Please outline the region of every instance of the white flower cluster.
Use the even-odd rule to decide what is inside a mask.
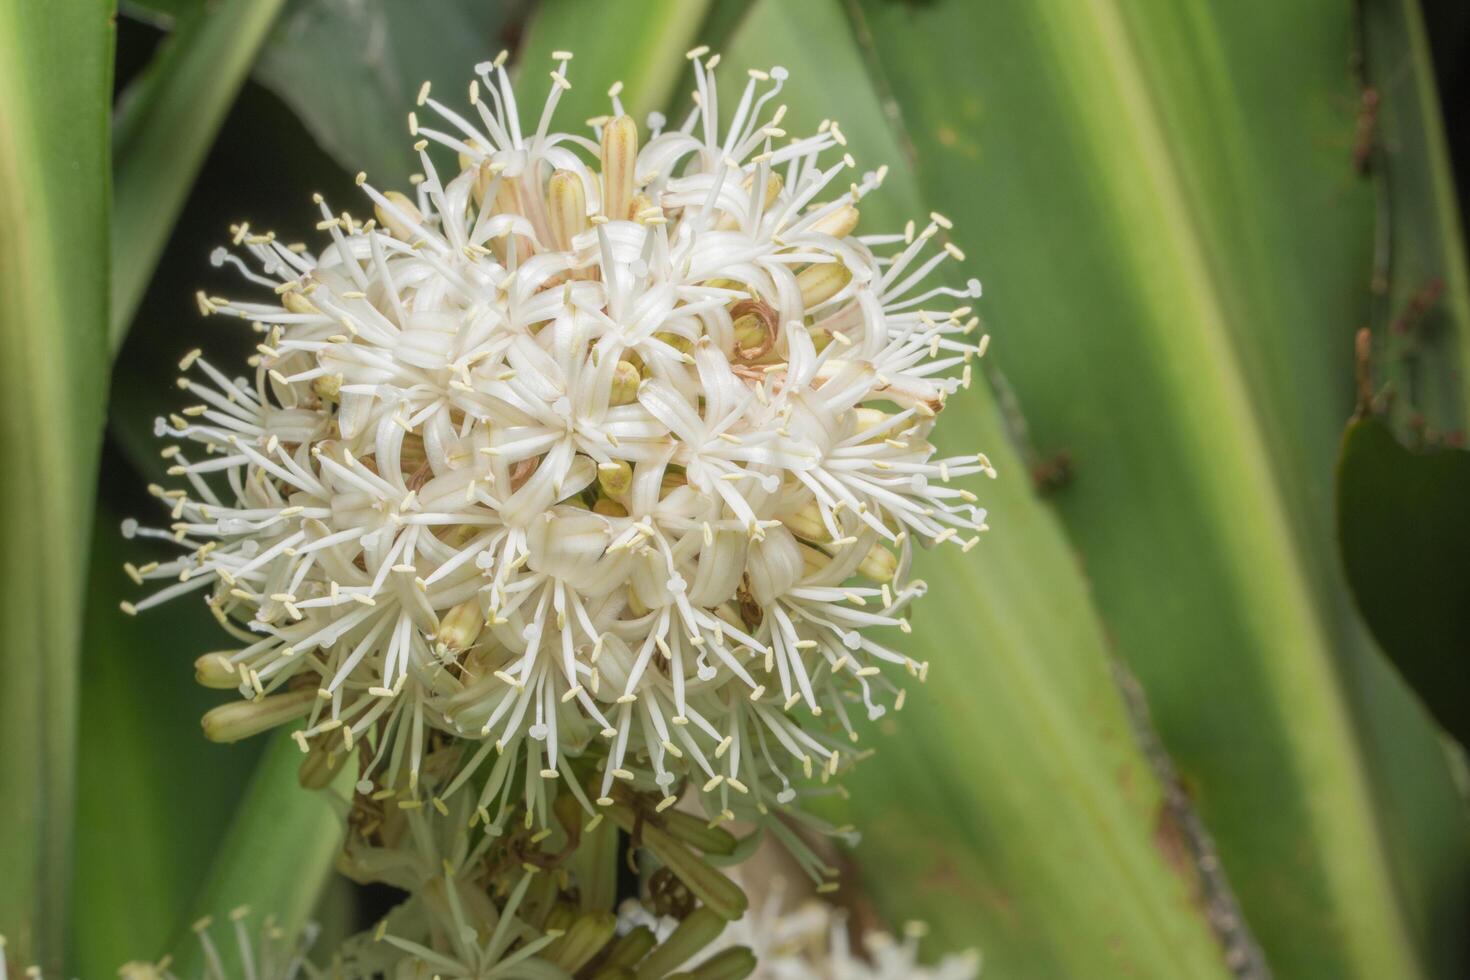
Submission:
[[[199,679],[247,698],[205,717],[210,735],[228,740],[305,717],[300,744],[363,749],[361,790],[416,783],[431,731],[481,743],[451,793],[494,751],[583,795],[572,759],[595,758],[594,800],[609,804],[617,779],[673,799],[686,779],[716,817],[793,799],[795,776],[836,771],[856,704],[874,718],[903,696],[879,670],[886,664],[922,678],[926,667],[879,641],[884,628],[909,629],[902,610],[924,587],[906,576],[912,543],[975,545],[985,514],[955,479],[992,469],[982,455],[938,459],[928,436],[948,395],[969,381],[970,359],[985,347],[966,301],[980,291],[929,284],[936,267],[961,253],[941,240],[944,217],[888,235],[855,234],[859,202],[882,183],[884,170],[849,179],[854,163],[837,124],[788,139],[776,100],[786,72],[753,72],[725,129],[720,128],[712,59],[695,50],[696,107],[677,129],[652,115],[643,135],[612,92],[613,114],[592,122],[592,137],[549,130],[571,55],[559,52],[550,95],[534,131],[523,131],[502,58],[479,66],[467,116],[419,95],[447,124],[440,131],[409,117],[423,169],[415,199],[358,181],[375,206],[376,221],[320,210],[330,243],[317,254],[239,226],[234,240],[253,263],[221,249],[215,257],[274,294],[267,303],[199,296],[203,310],[249,320],[261,335],[251,377],[235,377],[191,353],[180,384],[197,402],[157,425],[182,490],[154,489],[171,511],[171,528],[124,530],[164,538],[187,549],[178,560],[129,569],[136,579],[170,582],[128,612],[200,589],[239,647],[199,659]],[[435,143],[458,155],[461,170],[445,181],[427,150]],[[502,763],[479,805],[512,784]]]

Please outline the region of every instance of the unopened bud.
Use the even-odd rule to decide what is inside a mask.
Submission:
[[[618,116],[604,126],[601,153],[601,162],[604,187],[603,214],[614,220],[627,219],[632,200],[634,184],[634,170],[638,153],[638,135],[636,123],[629,116]]]
[[[669,980],[743,980],[748,977],[755,971],[757,964],[756,956],[749,947],[737,946],[728,948],[711,957],[690,971],[671,975]]]
[[[604,964],[604,970],[629,969],[639,963],[657,943],[655,934],[646,926],[638,926],[619,938],[612,947]],[[605,973],[600,973],[599,977],[605,976]]]
[[[547,195],[549,219],[554,244],[557,249],[567,251],[572,249],[572,238],[588,229],[585,190],[581,178],[571,171],[557,170],[551,176],[548,184]]]
[[[457,652],[472,646],[479,636],[484,624],[484,617],[477,599],[469,599],[455,606],[441,619],[436,638],[447,650]]]
[[[822,520],[819,506],[815,500],[811,500],[797,511],[782,516],[781,521],[796,537],[815,542],[827,542],[831,540],[831,534]]]
[[[234,664],[230,660],[227,652],[214,652],[202,655],[195,660],[196,682],[207,688],[224,690],[238,687],[242,681]]]
[[[683,354],[690,354],[693,349],[693,341],[681,335],[665,331],[654,333],[654,337]]]
[[[705,819],[674,808],[663,815],[664,828],[674,837],[705,853],[726,856],[733,855],[739,842],[732,834],[720,827],[711,827]]]
[[[401,192],[390,190],[383,195],[392,207],[385,207],[382,203],[375,205],[375,213],[381,226],[385,227],[397,238],[404,241],[412,241],[420,236],[413,226],[423,224],[424,217],[413,201]]]
[[[600,496],[595,502],[591,509],[595,513],[609,517],[628,517],[628,511],[624,505],[615,500]]]
[[[818,233],[829,235],[836,238],[843,238],[850,234],[858,225],[860,214],[857,208],[849,204],[839,208],[814,223],[811,230]]]
[[[617,917],[611,912],[604,911],[584,915],[572,922],[566,929],[565,934],[548,946],[542,956],[552,964],[573,975],[594,958],[616,933]]]
[[[680,922],[673,932],[647,956],[637,969],[637,978],[663,978],[701,952],[722,933],[728,922],[708,908],[698,908]]]
[[[651,823],[642,823],[642,843],[704,906],[685,920],[685,925],[696,916],[708,916],[727,922],[740,918],[748,906],[748,898],[739,886],[708,861],[694,853],[662,827]],[[626,832],[634,832],[635,815],[627,805],[615,804],[604,811]],[[689,958],[710,940],[705,938],[699,945],[665,964],[662,972],[650,975],[662,976]],[[709,938],[719,934],[723,926],[722,922]],[[701,933],[709,925],[706,921],[700,929]],[[641,966],[638,975],[645,975]]]
[[[624,460],[616,460],[598,465],[598,484],[603,493],[614,499],[622,499],[630,490],[633,480],[633,473],[630,464]]]
[[[898,569],[898,559],[891,551],[879,544],[874,544],[858,567],[859,573],[873,580],[880,582],[888,582],[892,580]]]
[[[827,262],[810,265],[797,275],[797,283],[800,289],[804,307],[809,310],[825,302],[833,297],[851,281],[852,273],[842,262]]]
[[[315,689],[303,688],[286,693],[269,696],[256,701],[241,701],[219,706],[207,712],[201,720],[205,737],[216,742],[236,742],[307,715],[316,699]]]
[[[642,381],[641,375],[637,367],[625,359],[620,359],[614,370],[610,402],[613,406],[631,404],[637,400],[638,389]]]

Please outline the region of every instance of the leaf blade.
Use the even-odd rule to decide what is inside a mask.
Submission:
[[[0,929],[9,934],[17,959],[60,970],[63,961],[74,786],[77,662],[81,628],[75,601],[83,589],[91,503],[106,381],[105,358],[108,259],[105,244],[109,201],[107,124],[112,65],[111,4],[90,0],[58,19],[42,4],[0,3],[0,168],[0,284],[7,297],[0,314],[0,447],[13,469],[0,494],[7,517],[0,532],[0,570],[6,583],[0,606],[8,644],[0,655],[6,678],[0,704],[0,818],[0,882]]]
[[[1463,816],[1433,733],[1383,667],[1346,605],[1325,508],[1339,422],[1351,408],[1350,334],[1367,301],[1371,203],[1350,172],[1351,101],[1341,68],[1352,30],[1348,12],[1269,3],[1124,4],[1097,0],[1076,11],[1043,4],[970,11],[944,3],[913,9],[863,2],[873,47],[900,104],[911,110],[920,181],[936,201],[952,202],[962,241],[991,265],[993,322],[1013,325],[994,345],[1033,423],[1035,463],[1068,449],[1078,475],[1057,498],[1061,514],[1088,567],[1113,636],[1146,688],[1162,733],[1214,834],[1244,908],[1278,971],[1301,976],[1422,975],[1458,961],[1425,910],[1463,908]]]

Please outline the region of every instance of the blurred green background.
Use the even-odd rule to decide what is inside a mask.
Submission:
[[[194,346],[227,364],[249,352],[248,333],[199,317],[193,296],[235,284],[207,259],[236,221],[310,239],[316,190],[340,209],[358,207],[353,172],[394,187],[414,166],[404,119],[424,78],[451,103],[478,61],[512,50],[523,98],[539,109],[554,48],[576,52],[557,123],[568,130],[607,110],[606,87],[620,78],[634,118],[687,103],[686,50],[702,42],[723,52],[722,84],[740,86],[746,67],[788,67],[789,132],[837,118],[863,168],[891,164],[889,183],[862,215],[865,233],[941,210],[985,287],[986,381],[952,403],[943,439],[987,451],[1002,477],[981,490],[993,530],[970,554],[924,554],[918,569],[934,588],[918,614],[911,653],[935,666],[851,781],[852,799],[837,816],[863,830],[843,900],[889,923],[927,919],[934,950],[979,946],[992,978],[1470,978],[1470,840],[1462,750],[1445,733],[1465,733],[1470,565],[1464,432],[1470,403],[1470,305],[1459,198],[1470,169],[1470,126],[1443,111],[1470,96],[1470,11],[1455,0],[982,0],[145,0],[113,13],[103,0],[0,0],[0,484],[0,627],[0,929],[54,971],[106,977],[125,959],[161,956],[199,915],[247,902],[340,934],[370,922],[385,901],[331,877],[337,818],[322,800],[297,792],[289,744],[206,744],[197,717],[215,700],[192,683],[192,659],[224,639],[198,604],[176,602],[134,621],[116,612],[131,590],[120,563],[147,557],[116,532],[122,517],[149,511],[146,484],[161,475],[151,424],[176,404],[175,362]]]

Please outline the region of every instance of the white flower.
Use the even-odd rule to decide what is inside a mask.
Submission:
[[[695,108],[677,129],[652,115],[644,138],[617,99],[589,137],[549,130],[571,55],[558,52],[553,89],[533,131],[522,130],[503,59],[480,65],[464,116],[421,93],[443,130],[409,119],[424,171],[414,200],[361,183],[378,216],[366,223],[318,202],[331,243],[316,255],[240,226],[234,236],[255,267],[222,249],[214,257],[275,294],[265,303],[200,296],[203,310],[248,319],[262,336],[250,376],[235,378],[191,353],[181,385],[197,402],[158,426],[184,490],[155,489],[175,523],[153,534],[187,549],[178,560],[128,570],[167,585],[128,612],[198,589],[240,646],[199,660],[200,680],[250,699],[205,717],[210,735],[229,740],[304,716],[301,745],[330,738],[347,750],[365,740],[362,792],[404,784],[414,794],[430,731],[479,742],[465,776],[494,751],[584,796],[572,759],[597,759],[587,796],[608,803],[616,780],[662,790],[669,804],[686,779],[718,819],[792,801],[798,777],[830,776],[847,750],[854,703],[872,719],[903,700],[883,666],[922,677],[925,669],[881,636],[909,626],[901,611],[925,589],[907,576],[911,543],[975,545],[985,514],[954,479],[993,469],[982,455],[938,459],[928,436],[947,397],[968,381],[977,320],[962,302],[980,291],[929,284],[937,265],[961,254],[939,240],[944,218],[894,234],[854,235],[860,201],[882,184],[884,169],[856,178],[837,123],[795,140],[781,131],[783,69],[751,73],[727,130],[720,132],[713,66],[697,49]],[[435,142],[459,155],[460,171],[445,181],[426,149]],[[514,763],[483,787],[481,809],[512,785]]]

